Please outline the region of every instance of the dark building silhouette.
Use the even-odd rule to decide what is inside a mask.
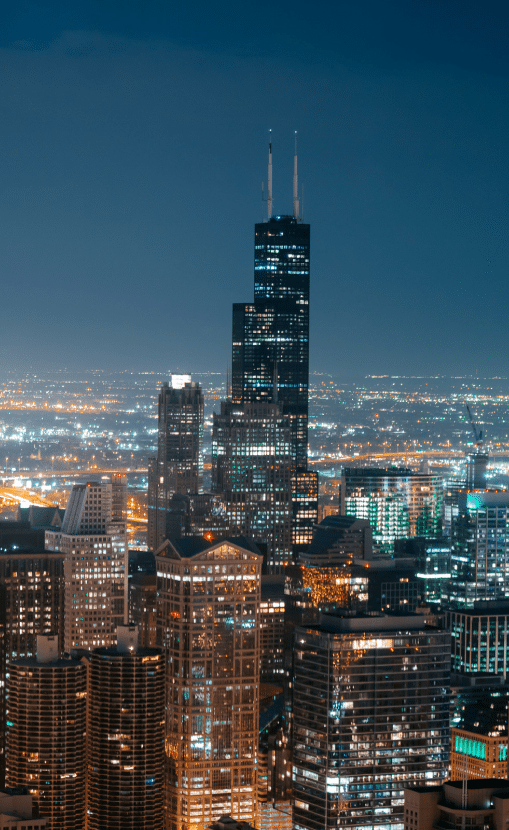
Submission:
[[[301,221],[297,191],[297,156],[295,152],[294,185],[294,215],[272,215],[272,154],[269,146],[269,180],[268,221],[255,224],[254,301],[249,303],[236,303],[233,307],[232,344],[232,380],[231,399],[239,414],[244,407],[248,419],[247,407],[264,404],[278,405],[281,415],[288,419],[290,438],[290,467],[292,502],[291,519],[293,552],[308,545],[317,518],[318,500],[317,474],[307,471],[309,336],[310,226]],[[277,554],[271,567],[275,572],[288,561],[286,556],[278,561]],[[217,477],[212,481],[216,492],[221,492]],[[265,454],[270,458],[270,449]]]
[[[169,504],[174,494],[198,493],[202,486],[202,461],[203,411],[204,401],[201,387],[197,383],[185,382],[182,386],[175,380],[176,387],[164,383],[161,388],[158,405],[158,457],[149,459],[148,478],[148,549],[155,551],[168,536],[167,520]]]
[[[88,669],[87,736],[87,830],[162,830],[164,793],[164,662],[162,650],[155,648],[139,648],[136,626],[120,626],[117,632],[117,647],[96,649],[86,657]]]

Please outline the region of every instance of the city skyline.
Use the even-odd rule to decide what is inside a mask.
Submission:
[[[1,368],[148,368],[161,361],[181,370],[225,371],[229,356],[229,306],[248,296],[252,271],[252,223],[266,219],[261,193],[269,128],[273,130],[274,212],[291,213],[293,135],[298,129],[300,178],[304,186],[304,219],[314,227],[310,369],[354,374],[507,374],[507,359],[500,343],[493,297],[501,307],[506,299],[507,234],[505,228],[508,63],[504,40],[508,11],[498,3],[488,3],[481,18],[475,6],[450,4],[446,10],[370,2],[360,10],[344,5],[311,14],[305,4],[251,9],[227,4],[214,11],[202,4],[176,17],[163,3],[105,7],[92,1],[70,9],[55,0],[43,6],[21,4],[11,11],[0,42],[0,64],[8,81],[3,90],[4,192],[0,203],[7,241],[4,256],[6,286],[1,320],[6,344]],[[154,336],[155,297],[172,314],[172,324]],[[469,330],[476,334],[472,348],[464,348]]]

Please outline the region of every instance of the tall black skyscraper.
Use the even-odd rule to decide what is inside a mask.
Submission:
[[[232,396],[233,403],[279,402],[285,414],[290,417],[294,462],[297,470],[307,470],[308,377],[309,373],[309,294],[310,272],[310,225],[300,222],[297,192],[297,156],[295,152],[294,189],[294,215],[272,215],[271,152],[269,148],[269,221],[255,225],[254,303],[233,305]]]
[[[203,394],[199,384],[191,382],[190,376],[172,376],[172,384],[163,383],[159,396],[158,409],[158,457],[149,459],[148,480],[148,548],[155,551],[168,536],[169,532],[170,503],[174,494],[194,494],[201,491],[203,470],[202,455],[204,404]]]
[[[232,402],[238,405],[262,402],[279,404],[282,414],[288,417],[290,428],[292,467],[292,538],[294,552],[309,543],[313,527],[317,519],[317,475],[307,471],[308,385],[309,365],[310,226],[302,222],[299,212],[296,145],[294,160],[293,215],[272,215],[272,152],[269,144],[268,221],[255,225],[254,300],[251,304],[238,303],[233,305],[232,382]]]

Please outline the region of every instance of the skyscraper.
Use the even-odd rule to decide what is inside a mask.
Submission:
[[[460,513],[453,523],[451,565],[452,577],[450,581],[449,594],[450,606],[457,608],[471,608],[477,600],[500,600],[509,597],[509,496],[508,492],[464,491],[460,495]]]
[[[202,486],[203,467],[202,456],[204,401],[201,387],[196,383],[192,383],[189,376],[173,376],[171,386],[165,382],[161,388],[158,404],[158,449],[157,458],[149,460],[148,503],[148,548],[155,551],[168,536],[167,517],[170,500],[174,494],[198,493]]]
[[[447,776],[449,751],[449,680],[450,638],[447,632],[427,626],[420,615],[348,617],[323,615],[319,626],[296,629],[294,659],[293,747],[294,790],[294,827],[298,830],[331,830],[335,828],[403,828],[403,790],[405,786],[440,784]]]
[[[86,720],[86,665],[78,660],[59,657],[58,638],[40,634],[37,639],[37,657],[19,659],[9,664],[7,715],[6,782],[9,787],[27,787],[40,813],[49,817],[48,829],[53,830],[82,830],[85,826],[85,742]]]
[[[256,764],[258,739],[259,674],[260,666],[259,621],[261,556],[233,540],[226,540],[209,546],[204,540],[194,538],[167,542],[157,556],[160,641],[166,652],[166,746],[169,777],[167,791],[167,830],[199,830],[228,813],[236,820],[256,823]]]
[[[413,536],[434,537],[440,534],[442,514],[442,484],[440,476],[399,468],[345,468],[342,473],[340,497],[340,513],[367,519],[374,525],[374,541],[378,541],[383,549],[392,553],[395,539],[408,535]],[[404,509],[403,515],[398,507]]]
[[[121,626],[117,631],[117,646],[97,649],[85,658],[88,666],[87,739],[87,830],[163,830],[164,775],[164,659],[162,651],[156,648],[138,648],[138,634],[136,626]]]
[[[308,388],[309,360],[309,287],[310,265],[310,226],[301,221],[297,185],[297,155],[295,146],[293,215],[272,215],[272,153],[269,145],[269,189],[267,222],[255,224],[254,301],[246,304],[236,303],[233,307],[232,346],[232,401],[237,407],[262,403],[277,404],[289,423],[292,488],[292,542],[294,550],[307,544],[317,517],[318,477],[307,469]],[[279,568],[285,562],[278,562],[275,567]]]
[[[248,536],[267,546],[267,565],[270,571],[277,572],[291,561],[292,538],[291,531],[292,506],[291,491],[291,472],[292,466],[289,418],[281,414],[279,405],[271,403],[248,403],[240,406],[229,401],[221,403],[221,414],[215,415],[212,442],[212,466],[213,486],[221,495],[233,533]]]
[[[127,600],[128,582],[127,576],[126,505],[126,481],[120,476],[113,476],[111,481],[90,482],[74,485],[69,499],[61,529],[57,531],[46,531],[46,549],[64,553],[65,600],[64,649],[68,653],[73,648],[92,648],[115,644],[117,626],[122,625],[128,608]]]

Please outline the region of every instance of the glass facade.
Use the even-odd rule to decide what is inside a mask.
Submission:
[[[291,522],[293,552],[297,553],[309,544],[318,513],[318,477],[307,470],[308,430],[309,327],[310,226],[299,221],[293,216],[279,215],[255,226],[254,299],[252,303],[238,303],[233,305],[232,346],[232,402],[239,407],[260,403],[278,404],[289,425],[290,435],[290,466],[292,502]]]
[[[160,641],[166,652],[166,749],[168,774],[166,827],[170,830],[198,830],[209,825],[223,815],[230,815],[236,820],[254,823],[256,818],[256,767],[258,736],[260,649],[260,591],[261,557],[236,545],[224,542],[212,546],[190,558],[181,558],[170,546],[157,558]]]
[[[482,603],[482,609],[450,611],[449,624],[452,641],[452,655],[451,670],[460,673],[483,673],[507,675],[508,670],[509,626],[509,603]]]
[[[352,618],[344,624],[338,619],[329,625],[330,617],[323,617],[321,627],[297,629],[295,637],[293,778],[294,792],[294,827],[298,830],[325,830],[342,827],[391,830],[403,826],[404,787],[415,785],[425,786],[439,784],[447,777],[449,752],[449,677],[450,643],[448,633],[423,626],[415,617],[401,617],[392,629],[386,623],[397,618],[380,618],[378,630],[361,618]]]
[[[310,226],[299,222],[292,216],[278,216],[255,226],[255,257],[254,302],[250,304],[234,304],[233,309],[232,387],[232,400],[236,403],[265,401],[275,402],[274,392],[277,388],[277,400],[290,418],[292,439],[292,454],[297,469],[307,470],[308,377],[309,373],[309,289],[310,267]]]
[[[379,468],[345,468],[342,473],[340,511],[344,515],[347,511],[346,505],[348,499],[365,497],[383,500],[398,500],[405,506],[408,513],[408,535],[431,538],[440,535],[441,529],[443,494],[441,477],[434,475],[415,472],[408,469],[400,468],[383,469]],[[400,538],[401,523],[402,519],[398,519],[395,505],[385,517],[385,508],[373,509],[373,521],[378,521],[381,529],[386,526],[391,529],[392,539]]]
[[[180,388],[174,388],[166,383],[162,385],[158,405],[158,457],[149,460],[148,475],[148,517],[147,540],[149,550],[155,551],[169,535],[168,518],[170,502],[174,494],[196,494],[202,489],[203,469],[202,448],[203,440],[204,398],[199,384],[189,382]]]
[[[451,560],[452,577],[450,587],[450,603],[457,607],[471,607],[476,600],[498,600],[509,597],[509,500],[506,493],[477,492],[465,494],[466,504],[453,525],[453,534]]]
[[[267,545],[267,567],[275,574],[291,561],[292,551],[291,521],[292,517],[291,478],[292,467],[289,424],[288,417],[281,414],[278,404],[247,404],[240,406],[227,402],[222,402],[220,415],[214,414],[212,441],[212,489],[221,495],[232,530]]]

